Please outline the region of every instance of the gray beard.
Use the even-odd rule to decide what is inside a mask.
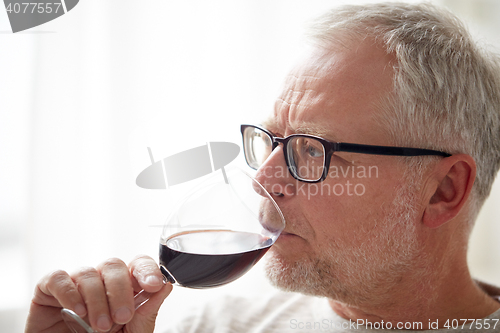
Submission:
[[[373,228],[371,232],[366,232],[365,238],[371,240],[358,247],[354,247],[336,242],[329,242],[320,256],[313,258],[304,258],[299,261],[288,262],[271,248],[268,254],[265,267],[266,275],[273,285],[283,290],[297,292],[310,295],[326,297],[354,306],[368,302],[372,305],[376,303],[387,305],[391,301],[390,290],[396,287],[404,275],[413,274],[418,275],[420,280],[429,273],[413,267],[416,257],[421,255],[416,234],[415,218],[418,213],[415,206],[415,188],[400,188],[383,221],[373,221],[373,223],[380,224],[381,228]]]

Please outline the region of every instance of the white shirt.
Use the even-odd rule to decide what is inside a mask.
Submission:
[[[377,332],[386,333],[399,332],[397,325],[406,332],[412,331],[429,332],[452,332],[456,333],[475,332],[500,332],[500,310],[483,319],[474,322],[454,321],[436,323],[436,321],[399,323],[395,324],[387,323],[369,323],[352,321],[342,318],[335,313],[330,306],[327,299],[286,292],[277,291],[269,295],[252,298],[226,296],[221,300],[212,302],[199,311],[192,313],[182,320],[177,326],[161,332],[170,333],[210,332],[223,333],[232,333],[236,332],[247,333],[267,332],[271,333],[294,332],[306,333],[319,332]],[[432,330],[438,323],[440,326],[448,324],[449,329],[439,330]]]

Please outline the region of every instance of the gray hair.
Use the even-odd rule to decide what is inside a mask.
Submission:
[[[364,39],[372,39],[384,45],[387,51],[396,57],[394,84],[394,95],[381,103],[383,110],[381,121],[395,144],[400,145],[441,150],[453,154],[464,153],[473,157],[477,165],[477,174],[472,194],[471,213],[474,217],[490,192],[492,184],[500,166],[500,62],[497,56],[482,49],[475,43],[462,23],[450,12],[427,4],[383,3],[359,6],[349,5],[338,8],[322,16],[312,25],[310,34],[315,42],[322,46]]]

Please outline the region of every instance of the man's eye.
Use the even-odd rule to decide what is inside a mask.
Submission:
[[[316,147],[310,147],[309,150],[309,154],[313,157],[319,157],[323,155],[321,150],[320,152],[320,150],[315,148]]]
[[[305,147],[305,151],[307,155],[314,158],[321,157],[323,156],[323,151],[322,149],[309,144],[306,144]]]

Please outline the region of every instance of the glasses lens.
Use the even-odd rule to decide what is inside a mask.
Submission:
[[[248,127],[244,129],[243,138],[244,148],[246,160],[249,166],[257,170],[264,162],[271,153],[272,149],[272,143],[271,138],[268,134],[257,128],[253,127]]]
[[[325,162],[325,152],[323,144],[319,141],[313,138],[302,136],[298,136],[292,138],[288,144],[287,151],[287,155],[291,171],[298,179],[315,181],[320,179],[322,175]]]

